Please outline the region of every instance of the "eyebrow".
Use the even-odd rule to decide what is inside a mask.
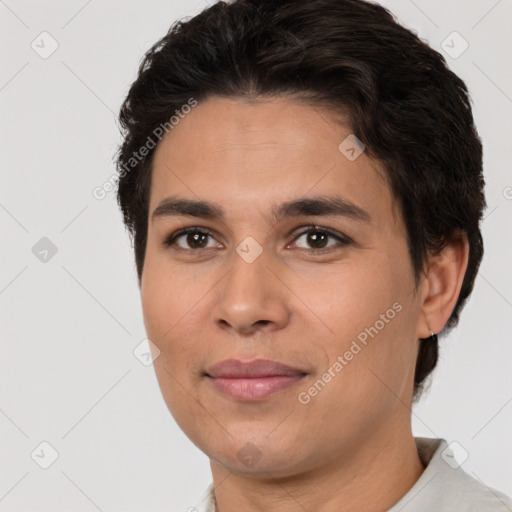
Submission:
[[[354,220],[366,222],[371,222],[372,218],[369,213],[353,203],[343,198],[330,196],[317,196],[288,201],[272,207],[272,216],[274,221],[279,222],[287,218],[302,216],[326,216],[347,217]],[[220,205],[202,200],[193,200],[171,196],[162,200],[152,213],[151,222],[160,217],[186,216],[225,221],[224,211]]]

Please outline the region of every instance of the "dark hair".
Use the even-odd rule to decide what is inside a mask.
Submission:
[[[406,225],[409,251],[418,287],[429,254],[436,254],[455,236],[465,235],[469,243],[469,261],[458,300],[442,333],[457,325],[460,311],[471,292],[483,254],[483,243],[479,225],[485,205],[481,142],[474,125],[469,94],[465,83],[449,69],[443,56],[397,22],[389,11],[380,5],[362,0],[237,0],[229,3],[218,2],[195,16],[174,22],[165,36],[150,48],[141,62],[136,80],[132,85],[120,111],[120,121],[124,138],[117,154],[118,182],[118,201],[133,242],[139,285],[143,270],[147,236],[148,210],[153,149],[144,158],[132,159],[154,134],[157,127],[169,122],[170,116],[193,98],[198,102],[212,96],[255,99],[267,96],[292,96],[348,116],[352,132],[365,144],[367,155],[381,163]],[[419,397],[425,380],[437,363],[438,343],[421,341],[414,380],[414,399]]]

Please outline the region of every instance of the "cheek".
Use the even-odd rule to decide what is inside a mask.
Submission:
[[[382,258],[376,258],[373,262],[371,254],[361,256],[360,260],[353,258],[331,266],[300,272],[296,269],[290,276],[290,282],[295,295],[305,304],[312,314],[312,320],[333,340],[340,340],[332,346],[338,350],[344,347],[346,341],[353,338],[359,333],[379,320],[379,315],[392,307],[393,303],[400,299],[402,286],[399,280]]]
[[[178,265],[170,265],[168,261],[158,262],[152,257],[148,258],[143,281],[141,285],[141,298],[144,322],[147,336],[161,351],[154,364],[157,377],[166,401],[179,400],[183,390],[179,385],[194,386],[200,374],[199,364],[205,359],[206,346],[197,341],[205,339],[204,330],[206,326],[201,300],[211,287],[208,282],[195,279],[193,273],[187,272]]]
[[[176,305],[173,300],[174,294],[170,294],[165,283],[165,279],[162,275],[159,279],[153,278],[150,272],[148,272],[141,287],[141,297],[143,316],[147,335],[158,347],[161,351],[165,351],[165,345],[166,334],[173,326],[175,322],[174,318],[176,310]]]
[[[201,326],[201,322],[194,322],[194,312],[193,307],[198,301],[193,285],[185,286],[184,277],[166,269],[149,264],[141,288],[141,298],[144,322],[147,336],[160,349],[160,354],[153,364],[159,386],[164,400],[172,415],[183,430],[190,430],[190,423],[200,412],[190,399],[190,393],[195,394],[193,387],[197,383],[191,376],[197,374],[198,370],[190,367],[191,363],[201,357],[194,342],[199,332],[190,329],[191,322]]]
[[[176,265],[172,266],[162,258],[148,254],[146,259],[140,293],[145,327],[149,338],[155,343],[162,352],[168,352],[172,345],[169,340],[175,338],[183,324],[189,321],[189,316],[193,314],[194,305],[198,302],[197,296],[199,292],[197,283],[192,282]]]
[[[297,295],[302,296],[308,288],[307,305],[322,322],[317,323],[326,333],[325,337],[317,337],[316,341],[327,354],[330,366],[341,357],[343,369],[334,373],[341,376],[331,388],[342,389],[348,403],[365,396],[377,396],[390,393],[385,384],[398,391],[409,381],[414,367],[415,349],[414,340],[411,336],[414,313],[413,295],[410,290],[413,284],[407,272],[407,262],[398,255],[391,257],[381,251],[378,257],[374,251],[374,257],[350,263],[319,274],[311,275],[296,283]]]
[[[404,324],[401,315],[405,314],[403,309],[391,318],[387,317],[389,323],[377,323],[379,316],[366,322],[361,317],[361,312],[356,320],[351,319],[352,325],[344,331],[345,326],[339,324],[340,335],[332,345],[325,348],[329,356],[329,366],[321,369],[302,391],[307,394],[301,396],[303,402],[309,400],[304,409],[314,426],[323,432],[324,437],[332,442],[333,446],[346,436],[346,440],[353,439],[354,434],[363,437],[377,425],[384,422],[408,401],[408,395],[412,388],[411,378],[414,365],[414,353],[402,346]],[[386,313],[387,308],[376,308],[375,313]]]

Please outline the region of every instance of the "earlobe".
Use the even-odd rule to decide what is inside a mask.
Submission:
[[[431,256],[423,283],[425,291],[422,295],[422,313],[418,327],[418,338],[428,338],[434,333],[439,333],[447,322],[457,302],[464,278],[468,262],[469,252],[469,245],[465,234],[459,233],[452,237],[443,250],[438,254]]]

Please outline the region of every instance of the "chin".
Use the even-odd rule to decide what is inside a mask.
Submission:
[[[239,434],[232,437],[226,435],[219,439],[205,438],[196,444],[210,459],[232,472],[257,476],[268,477],[270,472],[274,476],[286,477],[295,474],[304,466],[303,454],[297,445],[295,436],[290,436],[286,439],[276,436],[272,439],[273,434],[268,435],[274,427],[266,426],[259,429],[250,428],[240,429]]]

